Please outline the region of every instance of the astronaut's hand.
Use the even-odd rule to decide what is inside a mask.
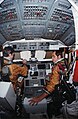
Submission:
[[[25,66],[27,64],[27,60],[25,59],[24,58],[22,62]]]
[[[28,101],[30,106],[31,104],[32,106],[37,105],[39,101],[40,101],[38,97],[35,97],[33,98]]]
[[[30,105],[33,105],[31,106],[36,105],[46,97],[49,95],[46,93],[42,93],[41,95],[34,97],[28,101]]]

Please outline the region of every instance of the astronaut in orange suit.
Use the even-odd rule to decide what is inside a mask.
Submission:
[[[7,80],[12,82],[14,89],[15,91],[16,89],[16,87],[18,83],[18,79],[17,81],[18,77],[18,75],[27,76],[28,70],[27,66],[26,65],[27,62],[24,58],[23,62],[22,60],[23,66],[19,66],[19,65],[13,63],[14,56],[15,54],[14,53],[14,49],[10,46],[8,46],[4,48],[3,51],[3,67],[8,66],[9,70],[9,79],[7,79],[7,76],[2,76],[6,78],[3,78],[3,81],[7,81]]]
[[[34,97],[33,98],[29,100],[29,104],[32,105],[32,106],[37,104],[45,98],[47,98],[47,97],[52,95],[52,97],[53,99],[53,95],[52,94],[54,93],[56,95],[56,99],[57,100],[53,101],[53,103],[49,103],[47,106],[47,112],[49,119],[52,118],[53,115],[57,115],[56,116],[60,114],[60,109],[62,106],[62,101],[60,100],[61,98],[58,93],[58,95],[57,96],[56,89],[56,88],[60,82],[60,77],[62,72],[63,74],[65,71],[66,66],[65,68],[65,66],[64,59],[62,55],[62,52],[60,51],[53,51],[52,54],[52,61],[54,64],[53,68],[52,66],[52,71],[50,76],[50,80],[46,85],[43,90],[44,91],[41,95]]]
[[[33,97],[33,98],[29,100],[29,104],[31,105],[35,105],[36,104],[45,98],[51,93],[54,91],[56,85],[58,85],[60,81],[60,72],[63,71],[64,72],[65,71],[65,67],[64,62],[62,57],[62,53],[59,51],[53,51],[52,56],[52,60],[54,63],[54,67],[52,68],[52,72],[50,78],[50,80],[43,90],[44,90],[44,93],[36,97]]]

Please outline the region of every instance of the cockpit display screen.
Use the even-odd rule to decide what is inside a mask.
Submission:
[[[46,69],[46,68],[45,64],[38,64],[38,69]]]

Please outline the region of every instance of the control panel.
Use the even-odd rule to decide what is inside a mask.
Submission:
[[[63,41],[64,37],[68,36],[69,35],[69,31],[68,34],[66,36],[64,35],[66,31],[70,30],[71,25],[74,29],[74,20],[71,8],[71,4],[66,0],[5,0],[1,3],[0,10],[0,30],[1,34],[5,37],[6,41],[20,40],[20,39],[24,38],[27,40],[32,40],[35,38],[43,38],[47,39],[58,40],[56,39]],[[39,49],[44,49],[46,50],[48,46],[39,46]],[[30,46],[28,46],[29,49],[34,50],[38,48],[34,45],[33,48]],[[74,40],[74,37],[71,38]],[[70,44],[71,44],[71,40],[69,43]],[[64,36],[63,38],[61,37]],[[68,45],[68,41],[67,44]]]
[[[55,8],[55,9],[52,15],[50,20],[55,21],[61,22],[64,23],[71,24],[73,21],[73,16],[71,12],[67,12],[58,8]]]
[[[52,62],[40,62],[37,61],[33,62],[29,62],[27,63],[28,69],[28,75],[25,79],[24,77],[24,95],[29,98],[34,97],[32,96],[36,96],[42,93],[43,92],[43,88],[46,84],[46,79],[47,81],[46,76],[47,75],[49,74],[47,73],[51,73],[51,68]]]
[[[17,43],[13,44],[15,43],[12,44],[14,48],[17,52],[18,49],[19,51],[24,50],[31,50],[29,51],[36,50],[49,50],[49,44],[51,43],[47,42],[24,42],[26,43],[21,43],[15,44]]]
[[[1,5],[2,8],[6,8],[11,7],[14,5],[15,1],[13,0],[7,0],[3,1],[3,3]]]
[[[25,51],[30,50],[28,51],[42,50],[46,50],[44,51],[49,50],[57,49],[58,47],[58,49],[62,47],[65,47],[65,45],[61,42],[58,40],[54,41],[50,40],[52,41],[48,40],[50,41],[46,40],[42,41],[44,40],[40,41],[42,40],[32,40],[28,41],[30,40],[25,40],[24,42],[20,41],[22,42],[18,41],[20,42],[14,41],[16,42],[11,42],[7,45],[12,45],[15,51]]]
[[[45,19],[45,16],[48,10],[47,6],[25,6],[24,4],[23,11],[23,17],[24,21],[26,19]]]
[[[18,20],[17,10],[16,6],[16,2],[13,0],[5,0],[1,5],[2,9],[0,11],[0,24],[3,23],[11,21],[15,21]]]

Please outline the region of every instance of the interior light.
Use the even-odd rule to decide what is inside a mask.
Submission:
[[[1,3],[5,0],[0,0],[0,5]]]
[[[52,32],[51,28],[49,31],[50,32]]]

